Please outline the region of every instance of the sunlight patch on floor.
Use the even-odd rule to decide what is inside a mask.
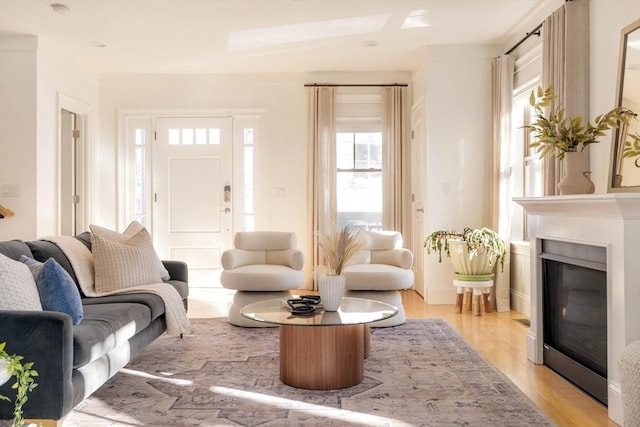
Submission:
[[[212,386],[208,389],[213,392],[240,399],[249,400],[260,404],[271,405],[280,408],[308,413],[314,415],[330,418],[337,419],[341,421],[358,423],[359,425],[364,424],[374,427],[379,426],[409,427],[413,425],[399,420],[377,416],[359,412],[322,406],[288,399],[275,396],[223,387]]]

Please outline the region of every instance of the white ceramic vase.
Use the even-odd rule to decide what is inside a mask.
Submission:
[[[337,311],[341,303],[345,288],[345,277],[341,275],[336,276],[323,276],[318,279],[318,288],[321,300],[321,303],[325,311]]]
[[[562,160],[565,171],[564,176],[559,183],[558,186],[561,195],[582,194],[589,194],[594,192],[595,188],[593,183],[590,179],[591,171],[584,171],[584,152],[566,152],[563,160]]]

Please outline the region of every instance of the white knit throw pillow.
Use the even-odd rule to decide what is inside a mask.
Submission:
[[[119,232],[95,225],[90,225],[91,232],[112,241],[124,243],[143,229],[147,229],[138,222],[133,220],[127,227],[123,233],[119,233]],[[168,272],[162,263],[154,249],[153,256],[157,264],[161,279],[165,280],[169,280],[170,276]],[[153,245],[151,242],[151,246],[153,249]]]
[[[157,256],[153,247],[151,237],[146,229],[142,229],[125,241],[121,242],[110,240],[94,233],[91,235],[95,274],[95,290],[99,293],[109,292],[146,284],[162,282],[158,269]]]
[[[0,253],[0,310],[14,310],[41,311],[42,308],[39,295],[34,278],[29,268],[24,264],[18,261],[11,259]]]

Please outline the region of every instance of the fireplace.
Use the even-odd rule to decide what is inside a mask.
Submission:
[[[543,363],[569,380],[602,403],[607,405],[607,311],[606,248],[548,239],[542,239],[541,244],[541,272],[543,289]]]
[[[623,414],[618,361],[624,348],[633,341],[640,340],[640,287],[638,283],[640,276],[640,264],[638,257],[640,248],[640,193],[609,193],[601,194],[515,198],[515,202],[526,208],[530,253],[530,316],[531,324],[527,338],[527,357],[532,363],[543,364],[550,356],[546,349],[547,335],[552,334],[544,317],[545,299],[543,295],[543,264],[551,264],[552,260],[547,261],[541,256],[549,246],[549,241],[572,243],[600,248],[600,257],[607,259],[604,263],[596,261],[598,265],[605,264],[606,302],[606,377],[608,414],[611,420],[622,426]],[[586,271],[570,266],[560,273],[551,271],[544,274],[584,274]],[[588,295],[573,293],[571,302],[593,302]],[[593,264],[588,264],[588,270],[598,270]],[[567,294],[565,304],[568,304],[568,292],[561,292]]]

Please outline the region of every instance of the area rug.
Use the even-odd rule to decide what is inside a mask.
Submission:
[[[65,420],[64,427],[89,426],[356,426],[544,426],[554,425],[518,388],[474,350],[460,335],[441,319],[412,319],[397,327],[372,329],[371,355],[365,362],[365,379],[360,385],[341,390],[315,391],[292,388],[279,381],[278,328],[251,329],[232,326],[224,318],[192,320],[192,331],[182,339],[164,336],[149,346],[132,362],[74,410]]]

